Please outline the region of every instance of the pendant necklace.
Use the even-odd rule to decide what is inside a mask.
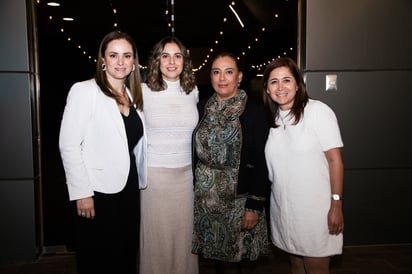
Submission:
[[[285,120],[287,117],[289,113],[289,111],[288,110],[284,111],[280,109],[279,110],[279,111],[278,115],[281,122],[283,126],[283,129],[286,130],[286,125]]]

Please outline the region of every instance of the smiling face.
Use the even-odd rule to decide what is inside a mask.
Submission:
[[[183,70],[184,60],[184,56],[179,46],[175,43],[166,43],[160,57],[160,70],[162,74],[163,79],[169,81],[174,82],[178,80]]]
[[[211,82],[214,89],[217,95],[218,101],[226,100],[231,98],[235,96],[239,91],[238,86],[242,79],[242,72],[240,72],[235,60],[228,56],[224,56],[216,58],[212,64],[211,73]]]
[[[272,100],[279,104],[280,109],[284,110],[288,110],[292,108],[295,99],[296,93],[298,87],[295,79],[293,75],[288,67],[283,66],[273,69],[270,73],[267,83],[267,91]]]
[[[133,69],[133,65],[135,60],[132,46],[127,40],[123,39],[116,39],[108,43],[103,58],[103,62],[106,68],[106,74],[109,82],[118,81],[124,81]]]

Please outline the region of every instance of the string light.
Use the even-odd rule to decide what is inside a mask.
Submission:
[[[119,25],[117,17],[118,11],[114,6],[112,2],[113,1],[109,1],[109,4],[113,14],[114,20],[113,26],[118,29]],[[77,48],[81,51],[82,55],[86,55],[88,59],[93,61],[96,64],[97,60],[92,58],[92,56],[79,44],[77,44]],[[75,20],[74,18],[68,17],[63,17],[62,19],[61,17],[62,23],[67,22],[71,22]],[[47,5],[54,7],[58,7],[62,6],[59,3],[55,2],[48,2]],[[67,34],[66,40],[69,42],[73,43],[73,41],[72,37]],[[64,26],[60,26],[60,32],[64,34],[66,34],[66,32]],[[54,16],[50,15],[48,17],[50,21],[54,20]],[[37,5],[40,5],[40,1],[38,0],[36,1]],[[141,67],[140,64],[139,67]]]
[[[221,19],[222,25],[215,38],[210,44],[212,45],[206,55],[202,63],[194,69],[195,72],[199,71],[204,68],[211,56],[208,53],[214,52],[214,46],[220,45],[224,45],[223,41],[224,39],[225,33],[224,29],[229,19],[225,16]],[[263,35],[266,30],[267,29],[263,26],[257,36],[254,37],[252,41],[246,44],[245,48],[239,50],[239,55],[244,57],[250,53],[253,48],[258,48],[258,44],[264,42],[261,36]],[[165,10],[165,15],[169,15],[170,21],[167,23],[173,37],[175,34],[175,23],[174,4],[174,0],[170,0],[166,0],[167,4],[170,1],[170,10],[168,9]],[[118,9],[116,9],[111,1],[109,1],[110,7],[112,11],[114,21],[113,25],[115,28],[119,28],[118,17]],[[269,61],[267,61],[257,64],[253,64],[249,66],[255,70],[262,70],[273,58]],[[276,55],[279,56],[285,56],[293,53],[293,47],[291,47],[287,50],[280,51],[283,53]],[[83,50],[81,45],[77,43],[78,45],[78,49],[82,49],[84,55],[88,55],[88,59],[93,60],[94,63],[96,60],[91,58],[91,56],[87,54],[87,52],[84,48]],[[74,39],[67,34],[66,40],[69,42],[74,43]],[[231,11],[233,12],[232,6],[236,5],[236,1],[231,1],[229,5]],[[64,26],[60,26],[60,33],[66,34]],[[54,15],[49,15],[49,21],[55,21]],[[143,69],[147,69],[147,66],[143,66],[139,64],[139,68]],[[280,17],[278,13],[275,13],[274,15],[275,19]],[[74,18],[68,18],[70,19],[64,22],[69,22],[75,20]],[[41,4],[39,0],[37,0],[37,4]],[[241,21],[239,17],[237,15],[237,19]],[[60,7],[57,4],[56,7]]]
[[[117,10],[113,4],[113,2],[111,1],[109,1],[109,4],[113,14],[113,26],[116,30],[119,26],[119,23],[117,22],[119,22],[117,14],[118,13]]]
[[[245,48],[239,50],[239,55],[244,57],[254,48],[258,48],[258,43],[263,43],[263,41],[260,37],[265,33],[266,27],[262,26],[260,31],[258,35],[254,38],[252,42],[246,44]],[[216,36],[217,38],[211,44],[217,45],[222,44],[221,42],[224,38],[224,33],[223,29],[228,21],[228,19],[225,15],[222,20],[222,25],[221,29]],[[251,68],[260,70],[264,68],[271,61],[266,61],[259,64],[254,64],[250,65]],[[229,5],[230,9],[235,15],[240,24],[242,25],[241,21],[238,17],[237,13],[234,12],[233,8],[236,4],[236,2],[231,0]],[[202,64],[194,68],[194,72],[200,71],[205,65],[205,64],[210,57],[209,54],[205,59]],[[275,13],[274,17],[279,19],[279,14]],[[283,55],[288,55],[288,52],[283,50]],[[289,54],[293,51],[292,47],[289,48]],[[213,52],[213,48],[214,47],[210,48],[210,52]]]
[[[171,23],[170,22],[171,35],[174,36],[175,36],[175,19],[174,4],[174,0],[171,0],[170,4],[171,8],[171,13],[170,17]]]
[[[49,15],[48,18],[53,24],[61,24],[61,26],[59,28],[60,34],[61,32],[64,36],[65,34],[65,40],[69,43],[73,43],[73,39],[65,30],[64,23],[69,23],[74,21],[75,19],[76,18],[67,17],[63,17],[59,19],[62,21],[57,21],[55,20],[60,18],[56,18],[52,15]],[[59,3],[55,2],[48,2],[47,5],[53,7],[61,7],[61,5]],[[85,55],[87,55],[87,51],[83,50],[82,50],[82,54]],[[83,46],[79,45],[77,47],[78,49],[82,49],[82,47]],[[36,4],[39,5],[41,4],[40,1],[37,1]],[[89,59],[91,59],[91,56],[89,56]]]

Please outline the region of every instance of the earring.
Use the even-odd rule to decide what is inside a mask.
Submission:
[[[240,87],[240,82],[238,82],[237,87]]]
[[[135,65],[136,64],[133,64],[132,71],[135,71],[135,67],[136,69]]]
[[[106,66],[104,62],[102,65],[102,71],[106,71]]]

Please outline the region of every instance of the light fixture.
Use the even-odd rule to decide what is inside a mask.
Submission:
[[[237,19],[242,28],[244,28],[244,24],[243,23],[239,16],[232,6],[233,5],[229,5],[229,7]]]
[[[47,5],[51,6],[56,7],[60,6],[60,3],[56,2],[48,2]]]

